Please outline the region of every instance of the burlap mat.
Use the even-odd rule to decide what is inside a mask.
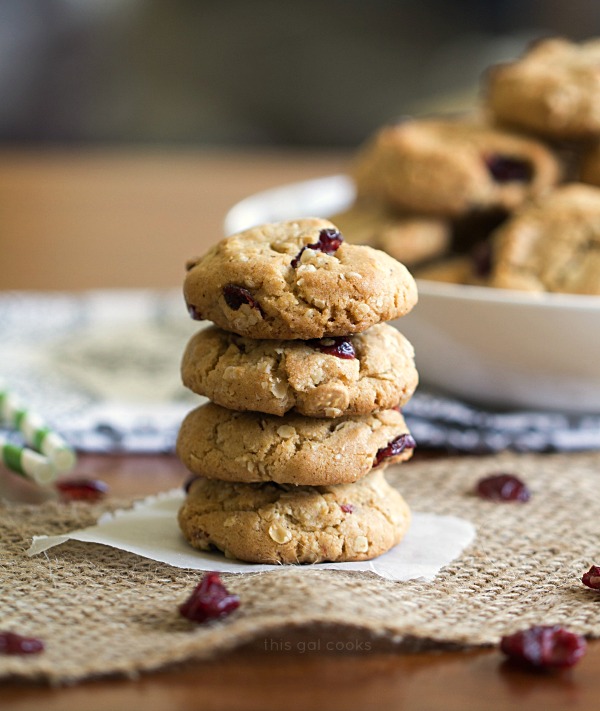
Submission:
[[[600,636],[600,594],[581,585],[580,576],[593,563],[600,563],[600,452],[574,455],[504,455],[481,458],[457,458],[407,464],[388,470],[390,481],[399,488],[415,510],[457,515],[474,522],[479,533],[475,542],[457,561],[442,570],[434,582],[390,582],[372,574],[290,567],[267,573],[222,576],[229,587],[241,596],[241,608],[226,620],[199,627],[178,617],[177,607],[201,576],[103,546],[70,542],[33,559],[24,555],[33,534],[55,534],[90,524],[106,506],[62,505],[0,507],[0,581],[1,589],[0,627],[44,638],[47,651],[32,657],[0,657],[0,677],[17,676],[56,683],[109,674],[131,675],[190,658],[208,658],[252,640],[269,651],[286,650],[286,635],[309,627],[314,640],[349,640],[360,651],[363,636],[393,644],[480,645],[496,643],[501,635],[526,625],[558,623],[591,637]],[[501,470],[516,473],[527,481],[534,495],[527,504],[496,504],[479,500],[470,492],[480,476]],[[330,642],[321,649],[336,647]]]

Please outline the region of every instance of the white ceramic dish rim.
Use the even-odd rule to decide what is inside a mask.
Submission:
[[[262,218],[256,220],[255,215],[264,215],[265,211],[273,214],[273,220],[308,216],[307,212],[300,207],[300,215],[298,210],[305,198],[310,203],[312,216],[326,217],[349,206],[355,198],[355,188],[351,178],[343,173],[283,185],[250,195],[233,206],[227,213],[224,220],[225,234],[232,234],[262,222]],[[479,286],[463,285],[418,279],[419,292],[424,296],[434,296],[457,300],[486,302],[512,306],[531,306],[547,309],[600,312],[600,296],[556,293],[536,293]]]
[[[512,290],[505,290],[482,286],[462,285],[418,279],[419,293],[429,295],[468,301],[474,301],[493,303],[511,306],[532,306],[547,309],[557,309],[579,311],[600,311],[600,296],[554,293],[534,293]]]

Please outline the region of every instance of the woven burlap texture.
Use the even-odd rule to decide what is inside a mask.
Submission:
[[[209,658],[252,640],[273,650],[273,642],[302,629],[313,629],[312,634],[364,635],[399,646],[415,640],[422,644],[471,646],[496,643],[501,635],[532,624],[560,624],[591,637],[600,636],[600,594],[581,585],[581,575],[593,563],[600,563],[600,453],[564,455],[503,455],[491,457],[448,458],[403,464],[388,470],[388,479],[400,490],[415,511],[457,515],[475,523],[478,538],[463,555],[441,571],[434,581],[391,582],[371,574],[288,566],[273,572],[222,576],[228,587],[240,595],[242,605],[231,617],[205,625],[195,625],[179,617],[177,608],[200,578],[200,572],[181,570],[100,545],[70,542],[31,559],[25,555],[33,534],[56,534],[91,524],[107,505],[45,504],[40,506],[4,505],[1,510],[0,588],[1,592],[0,628],[38,636],[47,643],[44,654],[26,657],[0,656],[0,677],[16,676],[58,683],[111,674],[133,675],[187,659]],[[501,471],[515,473],[528,482],[533,494],[529,503],[493,503],[481,500],[471,493],[479,477]]]

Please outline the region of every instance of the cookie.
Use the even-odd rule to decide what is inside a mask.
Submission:
[[[256,411],[280,416],[291,410],[300,414],[315,417],[339,417],[346,414],[365,414],[402,405],[412,396],[418,381],[412,346],[396,329],[386,324],[377,324],[363,333],[348,337],[329,338],[311,341],[252,340],[214,327],[201,330],[189,341],[182,360],[182,381],[187,388],[228,409]]]
[[[545,291],[600,295],[600,188],[579,184],[570,184],[561,187],[545,198],[519,212],[494,234],[492,273],[490,283],[494,287],[541,292]]]
[[[379,200],[396,209],[455,218],[479,211],[512,211],[526,200],[544,194],[557,183],[561,175],[559,161],[547,147],[537,140],[516,135],[469,120],[415,119],[382,128],[357,156],[354,173],[359,198]]]
[[[535,43],[519,60],[494,67],[488,72],[485,84],[485,98],[488,108],[495,120],[556,139],[581,139],[600,135],[600,74],[597,69],[600,64],[600,40],[575,43],[559,37]]]
[[[401,413],[396,410],[383,410],[370,415],[347,417],[332,420],[311,418],[299,415],[288,415],[281,417],[252,412],[237,412],[209,403],[196,408],[184,418],[177,440],[177,454],[186,467],[195,474],[226,481],[257,482],[268,480],[283,484],[310,485],[324,485],[354,482],[366,474],[375,466],[410,459],[414,445]]]
[[[374,471],[356,483],[315,487],[278,485],[270,482],[259,484],[230,483],[198,478],[191,484],[187,498],[179,513],[179,524],[184,536],[193,547],[203,550],[220,549],[228,557],[256,563],[316,563],[324,561],[356,561],[372,559],[388,550],[400,541],[410,525],[410,510],[400,494],[387,483],[381,471]]]
[[[262,225],[223,239],[204,256],[190,262],[184,284],[184,295],[192,318],[210,320],[223,329],[255,339],[308,339],[347,335],[362,332],[377,323],[397,318],[409,312],[417,301],[416,285],[406,267],[386,254],[368,247],[346,244],[332,222],[315,218]]]
[[[336,214],[331,218],[351,244],[365,244],[384,251],[410,268],[444,254],[449,250],[451,242],[451,227],[448,221],[437,217],[402,215],[389,210],[377,203],[357,203],[344,212]]]

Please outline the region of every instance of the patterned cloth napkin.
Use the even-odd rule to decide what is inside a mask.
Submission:
[[[187,316],[180,290],[167,291],[139,290],[112,290],[77,293],[6,292],[0,295],[0,331],[3,343],[0,349],[0,376],[8,387],[80,451],[107,452],[172,452],[178,428],[186,412],[204,400],[182,388],[178,367],[186,343],[199,326]],[[519,451],[568,451],[600,448],[600,415],[567,415],[562,413],[519,411],[500,412],[472,406],[441,393],[431,392],[422,384],[403,412],[419,446],[461,452],[494,452],[509,448]]]

